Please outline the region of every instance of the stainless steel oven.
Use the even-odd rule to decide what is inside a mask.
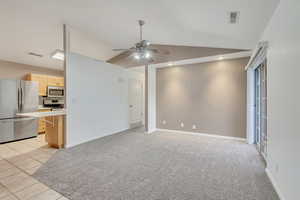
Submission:
[[[64,106],[64,98],[60,98],[54,97],[56,98],[50,97],[45,97],[43,101],[43,105],[46,107],[53,107],[51,108],[59,107],[63,108]]]
[[[64,97],[64,87],[52,86],[48,86],[47,92],[47,96],[50,97]]]

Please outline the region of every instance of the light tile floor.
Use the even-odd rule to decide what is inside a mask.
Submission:
[[[48,161],[51,157],[57,150],[49,147],[45,141],[45,135],[39,135],[38,137],[30,139],[9,143],[4,144],[0,144],[0,199],[3,200],[69,200],[60,194],[41,183],[33,177],[31,175],[37,171],[44,163]]]

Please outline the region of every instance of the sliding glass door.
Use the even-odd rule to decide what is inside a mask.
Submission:
[[[266,59],[260,66],[255,69],[255,142],[257,146],[258,151],[259,151],[265,160],[267,157],[267,84],[266,86],[267,82],[266,80],[267,76]]]

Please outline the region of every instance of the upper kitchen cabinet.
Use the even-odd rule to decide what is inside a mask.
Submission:
[[[57,77],[57,81],[59,85],[59,86],[64,87],[64,78],[62,77]]]
[[[34,74],[30,73],[32,74],[28,74],[26,79],[31,81],[35,81],[38,82],[39,86],[39,96],[46,96],[47,94],[47,76],[45,75],[38,74]]]
[[[27,75],[26,80],[35,81],[39,83],[39,96],[47,96],[47,87],[50,86],[58,86],[63,87],[64,85],[64,78],[62,77],[51,76],[39,74],[35,74],[31,73]]]
[[[48,76],[48,86],[59,86],[63,87],[64,85],[64,78],[62,77]]]

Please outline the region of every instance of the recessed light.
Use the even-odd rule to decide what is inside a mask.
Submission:
[[[173,66],[173,64],[174,63],[170,62],[169,61],[168,66]]]
[[[58,49],[56,50],[51,54],[51,58],[59,60],[64,60],[64,52],[61,50]]]

